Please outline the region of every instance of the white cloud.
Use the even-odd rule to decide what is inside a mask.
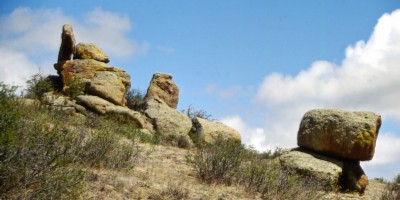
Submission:
[[[151,46],[146,42],[139,42],[132,40],[127,34],[131,31],[132,24],[128,16],[106,11],[100,9],[96,9],[86,14],[84,19],[78,18],[64,14],[61,9],[32,9],[24,7],[16,8],[11,14],[1,16],[0,21],[0,40],[1,52],[0,57],[4,60],[0,64],[0,81],[10,84],[14,82],[15,84],[23,85],[26,79],[33,73],[38,72],[39,68],[44,72],[54,74],[53,64],[57,59],[58,50],[61,43],[61,33],[62,25],[67,23],[72,24],[77,42],[94,43],[103,49],[111,58],[126,57],[138,55],[145,55]]]
[[[264,133],[264,129],[260,128],[252,128],[245,124],[241,117],[237,115],[232,115],[234,116],[229,116],[223,117],[220,121],[226,125],[232,128],[233,128],[241,133],[241,139],[243,143],[253,146],[256,150],[263,151],[270,150],[272,149],[264,145],[265,141]]]
[[[259,88],[253,103],[259,108],[264,108],[265,113],[263,131],[263,135],[254,134],[255,129],[247,126],[245,121],[241,121],[241,127],[247,127],[241,130],[244,138],[255,138],[254,140],[248,139],[243,141],[250,144],[255,141],[264,141],[260,144],[255,145],[269,148],[277,146],[292,147],[296,146],[298,126],[304,113],[310,109],[319,108],[333,108],[353,110],[366,110],[375,112],[382,115],[383,119],[400,122],[400,28],[400,10],[396,10],[390,14],[386,14],[381,17],[368,41],[359,41],[347,48],[345,58],[339,65],[328,61],[316,61],[308,68],[293,76],[277,73],[266,76]],[[379,135],[374,159],[366,164],[366,171],[378,171],[377,167],[396,164],[400,166],[400,135],[384,133]],[[393,171],[380,171],[380,176],[388,177],[394,176]],[[399,174],[400,167],[396,167]],[[379,176],[375,172],[373,175]],[[385,126],[385,120],[382,125]]]

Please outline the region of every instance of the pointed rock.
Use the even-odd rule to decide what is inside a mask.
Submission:
[[[72,26],[68,24],[64,24],[66,25],[63,25],[61,38],[62,40],[61,45],[59,51],[58,58],[58,62],[62,61],[71,60],[71,57],[74,51],[75,41],[75,37],[73,31]]]
[[[162,100],[170,107],[176,109],[178,104],[179,98],[179,89],[173,81],[172,79],[172,75],[159,73],[155,73],[153,76],[144,99],[148,99],[152,97],[157,97]]]

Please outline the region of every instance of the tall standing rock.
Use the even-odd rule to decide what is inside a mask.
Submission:
[[[329,109],[316,109],[308,112],[304,115],[300,125],[297,141],[299,146],[324,154],[333,156],[349,160],[361,161],[370,160],[373,158],[376,142],[381,124],[381,117],[373,112],[353,112]]]
[[[73,31],[72,26],[68,24],[64,24],[66,25],[63,25],[61,38],[62,40],[59,52],[58,58],[58,62],[62,61],[71,60],[71,57],[74,51],[75,41],[75,37]]]
[[[148,99],[152,97],[157,97],[164,101],[169,107],[176,109],[179,99],[179,89],[173,81],[172,79],[172,75],[159,73],[155,73],[153,76],[144,99]]]

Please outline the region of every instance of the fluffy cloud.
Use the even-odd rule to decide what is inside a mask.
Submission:
[[[388,14],[384,14],[379,20],[371,36],[368,41],[359,41],[346,48],[345,57],[339,65],[328,61],[316,61],[308,68],[293,76],[278,73],[274,73],[267,76],[259,87],[257,94],[254,100],[256,107],[261,108],[267,113],[264,117],[264,127],[258,130],[264,134],[256,134],[255,128],[249,128],[243,120],[236,116],[236,123],[228,120],[225,122],[241,131],[245,142],[252,145],[255,140],[255,146],[262,150],[278,146],[287,147],[297,146],[296,139],[299,124],[303,114],[307,111],[314,108],[331,108],[355,110],[369,110],[382,115],[385,127],[385,120],[400,122],[400,83],[399,79],[400,75],[400,9]],[[399,135],[387,133],[381,133],[378,139],[375,158],[364,166],[367,172],[376,170],[378,166],[383,169],[385,165],[397,164],[399,167],[400,160]],[[391,177],[395,174],[386,174],[380,169],[381,176]],[[235,124],[240,124],[240,127],[235,127]],[[400,169],[397,166],[397,174]]]
[[[14,83],[20,85],[24,85],[25,79],[29,77],[32,73],[38,72],[39,68],[42,72],[49,73],[54,71],[52,63],[56,62],[61,36],[61,29],[63,24],[68,23],[73,25],[77,42],[91,42],[95,43],[105,50],[111,57],[125,57],[146,54],[149,48],[149,44],[145,42],[140,43],[129,38],[127,34],[131,29],[132,26],[128,16],[106,11],[99,9],[86,13],[84,19],[80,19],[64,14],[61,9],[40,9],[34,10],[24,7],[15,9],[11,14],[1,16],[0,21],[0,25],[1,29],[0,34],[0,50],[3,60],[0,64],[0,81],[10,84]]]

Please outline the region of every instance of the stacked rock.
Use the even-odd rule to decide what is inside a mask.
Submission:
[[[58,62],[54,66],[61,79],[62,89],[65,90],[69,87],[71,83],[78,81],[82,82],[86,84],[85,93],[88,94],[97,96],[111,102],[116,105],[124,106],[126,102],[125,97],[125,93],[130,87],[130,76],[123,70],[119,68],[110,66],[105,63],[109,63],[109,58],[102,49],[97,47],[93,44],[87,44],[81,43],[75,46],[75,39],[71,25],[63,25],[62,40],[58,58]],[[70,59],[73,53],[73,60]]]
[[[297,140],[299,148],[293,150],[280,158],[282,164],[287,167],[310,174],[314,174],[317,178],[326,180],[331,184],[335,184],[344,190],[357,191],[363,194],[368,183],[368,179],[360,165],[360,161],[367,161],[373,158],[376,142],[381,124],[381,117],[373,112],[353,112],[340,110],[326,109],[316,109],[308,112],[303,116],[297,136]]]

